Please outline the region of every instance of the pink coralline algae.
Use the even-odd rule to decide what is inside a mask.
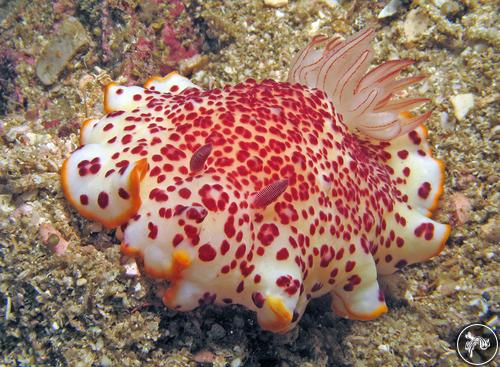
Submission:
[[[111,84],[105,90],[105,117],[85,121],[81,128],[81,145],[62,165],[62,182],[65,195],[83,216],[100,222],[111,229],[120,226],[123,231],[122,252],[141,259],[148,276],[171,281],[162,297],[164,304],[172,309],[188,311],[206,303],[243,305],[256,312],[261,328],[284,333],[297,325],[310,299],[329,293],[332,298],[332,308],[340,316],[367,321],[387,311],[376,274],[390,274],[407,265],[428,259],[442,251],[451,227],[429,219],[443,189],[443,170],[441,162],[432,158],[422,123],[430,114],[414,115],[407,110],[428,100],[422,98],[394,99],[395,94],[408,85],[420,81],[420,77],[396,79],[401,70],[411,63],[405,60],[388,61],[368,72],[373,52],[370,46],[375,31],[367,29],[344,40],[316,37],[294,60],[287,82],[251,80],[221,89],[203,90],[176,73],[149,80],[144,87],[127,87]]]

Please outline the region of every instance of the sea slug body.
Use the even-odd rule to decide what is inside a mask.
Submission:
[[[163,295],[165,306],[186,312],[206,303],[243,305],[256,312],[261,328],[276,332],[286,332],[298,323],[310,299],[329,293],[335,313],[354,319],[368,320],[386,312],[387,308],[377,282],[377,274],[390,274],[406,265],[426,260],[442,251],[451,227],[429,219],[442,191],[444,178],[442,163],[432,158],[422,123],[431,113],[415,116],[407,110],[428,100],[424,98],[393,99],[398,91],[422,79],[418,77],[396,78],[412,62],[405,60],[390,61],[368,71],[373,53],[370,46],[375,31],[367,29],[345,39],[317,37],[295,57],[287,82],[251,80],[221,89],[203,90],[176,73],[150,79],[143,88],[110,84],[105,91],[105,117],[85,121],[81,127],[80,146],[62,165],[62,184],[66,197],[83,216],[101,222],[108,228],[123,227],[124,237],[121,247],[123,253],[142,259],[145,271],[151,277],[170,280],[170,285]]]

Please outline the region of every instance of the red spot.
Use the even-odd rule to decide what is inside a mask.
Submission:
[[[149,232],[148,237],[154,240],[157,237],[158,233],[158,226],[151,222],[148,223],[148,228]]]
[[[427,227],[426,234],[425,232],[424,238],[429,241],[432,240],[434,233],[434,227],[432,223],[429,223]]]
[[[355,261],[348,260],[350,261],[347,261],[345,268],[345,272],[347,273],[353,270],[355,266]]]
[[[264,246],[269,246],[273,241],[279,234],[279,230],[277,226],[273,223],[267,224],[269,223],[264,223],[261,227],[258,233],[257,237]]]
[[[407,261],[403,259],[403,260],[398,261],[395,265],[396,268],[400,269],[407,265]]]
[[[235,235],[236,231],[234,225],[234,216],[230,215],[227,219],[224,226],[224,231],[226,235],[228,238],[232,238]]]
[[[126,144],[130,143],[132,139],[132,135],[128,134],[127,134],[123,136],[121,140],[121,143],[125,145]]]
[[[208,243],[203,245],[198,249],[198,255],[201,261],[208,262],[213,260],[216,256],[216,252],[214,248]]]
[[[291,282],[290,276],[284,276],[284,275],[277,278],[276,283],[277,286],[282,287],[286,287],[290,285],[290,280]]]
[[[77,166],[79,168],[83,168],[87,166],[90,162],[87,160],[83,160],[79,162]]]
[[[179,196],[180,196],[184,199],[188,199],[191,195],[191,191],[187,188],[183,188],[179,190]]]
[[[114,125],[111,123],[109,123],[105,125],[103,129],[103,131],[107,131],[113,128]]]
[[[398,157],[402,159],[406,159],[407,158],[409,153],[408,152],[407,150],[401,150],[397,152]]]
[[[383,292],[381,292],[383,291],[379,289],[378,294],[378,299],[380,302],[384,302],[385,301],[385,297]]]
[[[265,300],[263,295],[259,292],[253,292],[252,295],[252,300],[257,308],[262,308],[264,304]]]
[[[227,240],[223,240],[223,241],[220,248],[222,256],[223,255],[225,255],[229,250],[230,249],[230,245],[228,241]]]
[[[410,139],[415,145],[419,145],[421,143],[421,139],[418,135],[418,133],[414,130],[408,134],[408,135]]]
[[[84,194],[80,195],[80,203],[83,205],[88,205],[89,201],[88,196]]]
[[[246,250],[246,246],[243,244],[241,245],[240,245],[236,251],[235,256],[235,258],[239,259],[240,258],[244,256]]]
[[[166,144],[165,146],[160,149],[161,154],[165,156],[169,159],[173,161],[178,161],[181,159],[186,158],[186,154],[182,151],[170,144]]]
[[[149,172],[149,176],[153,177],[158,176],[161,172],[161,171],[160,167],[156,166]]]
[[[418,194],[421,198],[426,199],[427,199],[430,193],[431,189],[431,185],[429,182],[424,182],[419,188],[418,190]]]
[[[196,237],[198,233],[198,231],[195,226],[189,225],[185,225],[184,228],[184,230],[188,238],[192,239]]]
[[[229,207],[228,210],[230,214],[234,214],[233,215],[237,213],[238,209],[238,207],[236,203],[234,202],[232,202]]]
[[[282,248],[277,252],[276,257],[276,259],[281,261],[284,260],[288,259],[289,255],[289,253],[287,249],[286,248]]]
[[[100,192],[98,196],[98,204],[100,208],[104,209],[108,206],[109,202],[109,197],[107,193],[105,192]]]
[[[99,164],[95,164],[91,166],[89,170],[92,174],[94,174],[98,173],[101,167],[101,165]]]
[[[343,288],[344,290],[349,292],[353,290],[354,286],[351,284],[349,283],[345,285],[344,286]]]
[[[179,245],[182,241],[184,237],[183,236],[183,235],[178,233],[174,236],[173,241],[173,246],[175,247]]]
[[[126,200],[130,198],[130,194],[125,190],[123,188],[119,188],[118,193],[118,194],[121,198]]]
[[[186,212],[186,216],[188,219],[196,221],[197,223],[201,223],[207,215],[208,213],[206,209],[198,205],[193,205],[193,206],[189,208]]]
[[[323,288],[323,284],[321,283],[316,283],[312,286],[311,291],[312,292],[316,292],[322,288]]]
[[[397,247],[401,248],[404,244],[404,239],[400,237],[397,237],[396,239],[396,243]]]
[[[423,223],[419,225],[419,226],[415,228],[414,233],[417,237],[421,237],[423,235],[426,240],[430,240],[433,238],[434,234],[434,225],[431,223]]]
[[[133,96],[133,100],[136,101],[138,101],[142,99],[142,96],[140,94],[136,94]]]
[[[154,188],[150,193],[149,195],[149,199],[154,200],[158,202],[164,202],[168,200],[168,195],[162,190],[158,188]]]
[[[211,192],[213,187],[216,187],[208,184],[204,184],[200,189],[198,192],[201,198],[203,203],[208,210],[211,211],[216,211],[218,210],[216,201],[213,197]]]
[[[252,273],[255,268],[255,266],[253,265],[248,265],[246,261],[244,261],[240,264],[240,268],[241,274],[245,277],[247,277]]]
[[[242,280],[238,285],[236,289],[237,293],[239,293],[243,292],[244,288],[244,283]]]
[[[247,159],[249,158],[250,154],[250,153],[244,150],[239,150],[236,156],[238,161],[243,163]]]
[[[234,124],[235,120],[233,114],[232,114],[229,112],[223,112],[219,117],[223,124],[229,127],[232,127]]]

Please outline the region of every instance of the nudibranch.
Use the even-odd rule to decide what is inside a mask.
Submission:
[[[431,112],[417,115],[408,111],[429,99],[397,97],[399,92],[423,77],[397,77],[412,62],[407,60],[388,61],[368,71],[373,55],[371,44],[375,30],[366,29],[344,40],[317,36],[293,60],[287,82],[249,80],[219,89],[204,90],[175,72],[163,78],[153,77],[142,87],[111,84],[106,87],[104,101],[105,117],[85,121],[81,126],[79,147],[62,165],[62,185],[66,198],[84,217],[100,222],[109,229],[119,227],[123,230],[122,253],[137,257],[150,277],[170,281],[162,297],[165,306],[186,312],[206,303],[242,305],[255,312],[261,328],[275,332],[285,332],[297,325],[310,299],[329,293],[332,299],[332,308],[340,316],[361,320],[373,319],[388,310],[377,281],[377,274],[390,274],[407,265],[428,259],[442,251],[451,228],[429,218],[443,189],[444,174],[442,163],[432,157],[423,123]]]

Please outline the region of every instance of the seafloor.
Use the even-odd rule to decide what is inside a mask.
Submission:
[[[112,0],[0,1],[0,366],[192,366],[462,366],[453,348],[457,334],[466,323],[482,322],[496,328],[499,309],[498,244],[500,239],[498,178],[499,104],[499,18],[497,1],[453,0],[393,1],[394,9],[381,11],[389,1],[283,1],[274,8],[260,0],[248,1]],[[57,172],[64,158],[76,147],[79,123],[87,117],[101,115],[102,86],[111,79],[130,84],[144,82],[150,74],[163,74],[175,69],[205,87],[234,83],[248,78],[284,80],[292,55],[315,34],[349,34],[368,26],[375,27],[377,61],[405,57],[417,61],[409,71],[429,76],[414,92],[432,98],[433,115],[427,123],[434,154],[446,163],[446,187],[436,219],[454,225],[446,248],[439,256],[423,264],[411,266],[384,280],[390,312],[371,322],[342,320],[329,311],[328,299],[312,301],[297,329],[283,336],[260,331],[253,314],[238,307],[206,307],[187,314],[169,311],[157,304],[154,283],[122,265],[114,233],[80,217],[63,198]]]

